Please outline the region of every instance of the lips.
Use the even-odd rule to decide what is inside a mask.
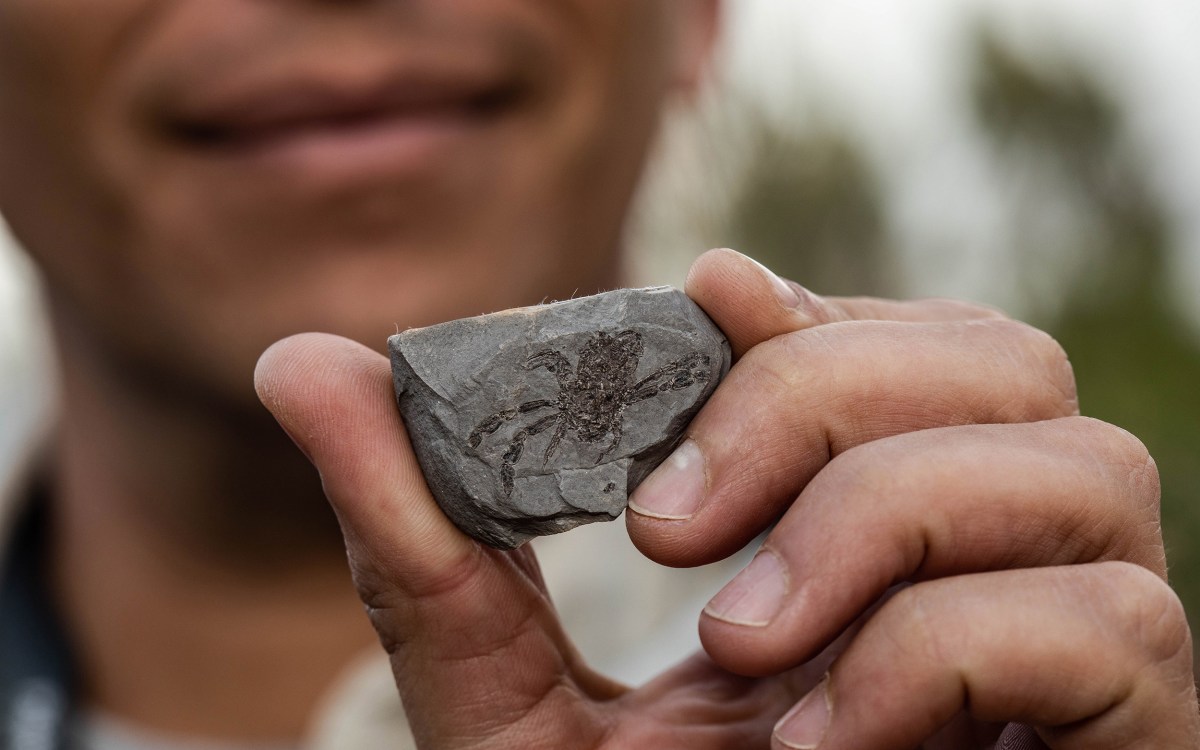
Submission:
[[[519,91],[513,82],[481,80],[433,72],[400,74],[375,84],[328,81],[315,76],[296,75],[258,84],[247,85],[204,102],[188,105],[168,118],[168,130],[178,139],[196,147],[242,150],[259,149],[306,137],[367,134],[371,131],[390,127],[480,124],[496,116],[514,102]]]
[[[258,173],[286,181],[278,185],[333,186],[428,178],[432,170],[444,169],[452,160],[476,158],[494,148],[493,125],[518,105],[526,93],[518,78],[498,67],[411,63],[385,68],[328,67],[287,69],[277,64],[264,70],[209,81],[207,85],[181,89],[181,97],[158,110],[159,129],[180,153],[197,157],[209,168],[232,168],[244,180]]]

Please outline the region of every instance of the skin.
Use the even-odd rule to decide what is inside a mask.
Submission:
[[[619,276],[619,231],[665,94],[693,83],[712,35],[714,3],[646,0],[486,1],[333,4],[198,0],[0,0],[0,209],[43,271],[62,365],[63,417],[51,454],[53,589],[80,657],[87,703],[133,723],[174,733],[243,740],[298,738],[334,677],[375,638],[385,647],[422,748],[806,747],[801,724],[833,747],[986,747],[1006,720],[1036,723],[1052,748],[1194,747],[1199,739],[1187,624],[1165,577],[1153,463],[1128,433],[1077,416],[1072,375],[1061,350],[1046,336],[969,304],[820,299],[729,250],[706,254],[692,270],[686,290],[729,335],[739,362],[688,431],[700,460],[670,461],[634,496],[628,531],[644,554],[668,565],[695,565],[725,556],[777,522],[753,571],[783,570],[776,584],[736,579],[700,616],[705,652],[633,691],[584,665],[555,618],[530,549],[501,554],[465,539],[433,505],[394,408],[387,362],[372,348],[398,325],[409,326],[611,286]],[[401,114],[400,133],[334,129],[314,141],[254,140],[241,116],[261,103],[254,87],[283,70],[352,87],[363,72],[413,60],[482,88],[490,108]],[[318,468],[319,479],[272,421],[271,414]],[[795,704],[825,713],[779,719]]]
[[[720,249],[698,259],[686,290],[728,335],[739,360],[687,431],[702,451],[701,500],[694,512],[680,512],[679,499],[689,485],[666,461],[632,497],[628,530],[641,551],[665,565],[693,566],[729,555],[777,520],[761,551],[786,571],[778,587],[735,578],[701,614],[702,653],[636,690],[613,684],[584,665],[559,627],[530,550],[499,553],[466,540],[437,510],[421,477],[400,418],[374,406],[391,388],[386,361],[355,343],[317,333],[288,338],[264,353],[255,376],[261,398],[316,464],[343,527],[357,587],[384,646],[422,747],[912,748],[990,748],[1010,720],[1033,724],[1050,748],[1191,748],[1199,737],[1188,625],[1179,601],[1167,585],[1158,518],[1158,476],[1141,442],[1118,428],[1078,416],[1071,370],[1061,349],[1048,336],[990,310],[959,303],[820,298],[775,276],[744,256]],[[801,718],[786,711],[797,705],[827,709]]]

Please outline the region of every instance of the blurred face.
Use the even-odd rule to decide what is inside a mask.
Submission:
[[[614,281],[621,225],[665,92],[692,76],[706,45],[712,9],[706,0],[402,0],[370,2],[219,0],[0,0],[0,210],[45,272],[58,323],[77,334],[72,342],[147,373],[250,398],[250,374],[259,352],[275,339],[300,330],[335,331],[381,349],[386,336],[400,328],[593,290]]]

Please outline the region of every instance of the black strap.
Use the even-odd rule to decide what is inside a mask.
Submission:
[[[0,725],[0,750],[67,750],[75,689],[75,673],[66,637],[48,594],[46,570],[46,525],[47,503],[41,498],[31,498],[13,530],[13,535],[0,570]]]

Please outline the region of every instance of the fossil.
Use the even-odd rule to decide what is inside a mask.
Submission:
[[[557,376],[559,391],[556,398],[528,401],[516,407],[490,415],[471,432],[467,444],[476,449],[485,435],[493,433],[506,421],[527,413],[553,407],[556,411],[517,431],[504,454],[501,475],[506,496],[514,490],[514,468],[522,453],[527,439],[552,427],[556,427],[544,454],[543,465],[550,460],[567,432],[572,430],[582,442],[594,443],[611,434],[612,440],[595,461],[598,465],[621,442],[623,413],[628,406],[664,392],[680,390],[708,380],[711,359],[707,354],[695,353],[664,366],[637,382],[633,380],[644,349],[644,337],[635,330],[624,330],[614,336],[600,330],[580,349],[577,368],[573,370],[568,359],[560,352],[548,349],[535,354],[522,366],[527,370],[543,367]]]
[[[499,548],[512,548],[534,536],[567,530],[582,523],[617,518],[625,506],[628,494],[681,440],[687,424],[729,368],[730,352],[724,337],[701,310],[680,291],[661,287],[615,292],[497,313],[403,332],[389,339],[398,403],[430,489],[446,514],[467,534]]]

